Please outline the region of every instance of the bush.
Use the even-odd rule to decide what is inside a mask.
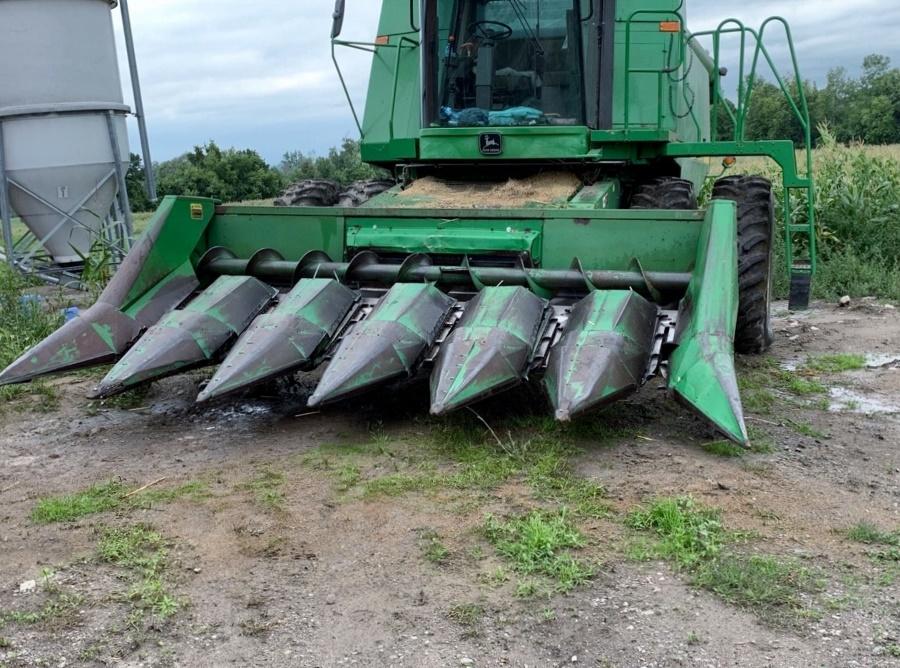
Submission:
[[[157,166],[159,196],[172,195],[203,196],[229,202],[266,199],[276,197],[285,185],[281,172],[269,166],[254,150],[222,149],[213,141],[203,146],[197,146],[192,152]]]
[[[290,183],[308,179],[328,179],[347,185],[355,181],[371,180],[379,178],[385,178],[390,175],[384,170],[370,166],[362,162],[360,154],[360,141],[344,138],[341,148],[331,148],[327,156],[319,157],[295,151],[285,153],[280,168],[282,173]]]
[[[51,334],[62,323],[62,317],[58,310],[48,309],[38,300],[23,298],[23,293],[29,285],[25,279],[3,263],[0,267],[0,370],[4,369],[22,354],[26,350]]]

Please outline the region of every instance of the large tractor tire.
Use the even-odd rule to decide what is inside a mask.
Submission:
[[[739,257],[740,301],[738,321],[735,339],[735,351],[741,354],[760,354],[769,349],[774,341],[774,335],[771,314],[775,216],[774,199],[771,181],[759,176],[733,176],[717,180],[712,195],[713,199],[733,200],[737,205]]]
[[[638,185],[631,199],[630,208],[635,209],[690,210],[696,210],[698,206],[698,201],[691,182],[683,179],[672,177],[659,177]]]
[[[341,207],[352,208],[360,207],[368,201],[394,187],[395,183],[393,180],[383,179],[378,180],[358,181],[353,183],[341,192],[337,201],[337,206]]]
[[[328,207],[336,204],[340,190],[339,184],[333,181],[322,179],[311,179],[297,182],[289,186],[273,204],[279,207]]]

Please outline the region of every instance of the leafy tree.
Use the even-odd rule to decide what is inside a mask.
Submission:
[[[128,196],[132,211],[137,212],[150,211],[153,207],[151,204],[146,190],[145,173],[141,157],[140,155],[132,153],[130,156],[130,162],[128,170],[126,174],[126,183]]]
[[[813,142],[818,142],[820,138],[817,128],[823,124],[828,124],[838,142],[862,141],[872,144],[900,143],[900,69],[891,67],[890,58],[880,55],[871,55],[864,60],[862,75],[857,79],[850,78],[843,67],[830,70],[825,88],[817,88],[813,82],[803,81],[803,87],[810,110]],[[750,109],[746,121],[745,138],[749,140],[780,139],[788,138],[801,145],[803,139],[803,130],[779,86],[759,78],[754,84]],[[719,125],[720,135],[730,136],[732,126],[722,110]],[[792,91],[796,91],[796,82],[787,79],[786,84]]]
[[[355,181],[383,178],[387,175],[385,171],[369,166],[362,162],[360,154],[360,142],[345,137],[340,148],[331,148],[327,156],[320,157],[305,154],[299,150],[285,153],[281,163],[280,170],[290,182],[316,178],[333,180],[345,185]]]
[[[193,151],[175,159],[160,164],[157,168],[158,189],[160,196],[171,195],[190,195],[214,198],[226,202],[266,199],[277,196],[285,183],[279,171],[271,167],[254,150],[222,149],[211,140],[205,146],[196,146]]]

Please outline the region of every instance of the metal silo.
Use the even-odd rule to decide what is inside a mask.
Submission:
[[[113,211],[119,220],[130,219],[124,177],[130,159],[126,122],[129,109],[124,103],[112,19],[115,0],[0,0],[0,191],[6,182],[6,202],[0,192],[0,205],[6,205],[5,218],[17,213],[33,235],[32,244],[41,246],[57,265],[78,264],[104,230],[105,222]],[[15,257],[15,243],[8,234],[4,244],[7,258]],[[126,38],[131,39],[126,16]],[[129,42],[129,57],[134,53]]]

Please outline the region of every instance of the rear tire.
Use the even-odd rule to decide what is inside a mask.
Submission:
[[[699,209],[698,201],[691,182],[683,179],[672,177],[659,177],[638,185],[631,199],[630,209],[691,210]]]
[[[360,181],[353,183],[341,192],[337,201],[337,206],[348,208],[356,208],[361,206],[373,198],[387,191],[395,185],[394,180],[383,179],[378,180]]]
[[[771,313],[775,216],[774,199],[771,181],[759,176],[733,176],[718,180],[714,187],[712,198],[734,201],[737,205],[740,300],[737,328],[735,338],[735,350],[740,354],[761,354],[768,350],[774,341]]]
[[[311,179],[297,182],[288,187],[279,198],[275,200],[274,205],[280,207],[329,207],[334,205],[337,201],[340,189],[339,184],[333,181],[322,179]]]

